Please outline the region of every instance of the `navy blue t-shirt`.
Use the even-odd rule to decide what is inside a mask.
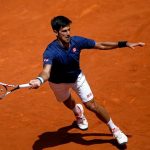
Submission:
[[[95,44],[95,41],[93,40],[82,37],[76,36],[72,36],[70,42],[70,47],[67,49],[66,49],[62,46],[60,44],[58,41],[59,40],[55,40],[51,43],[48,46],[44,52],[43,57],[43,65],[47,64],[51,64],[52,66],[49,81],[55,83],[74,83],[76,80],[81,71],[80,66],[79,59],[80,61],[80,53],[82,49],[87,49],[94,48]]]

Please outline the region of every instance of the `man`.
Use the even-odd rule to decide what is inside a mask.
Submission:
[[[70,89],[72,89],[78,94],[86,108],[95,113],[95,115],[107,125],[119,144],[124,144],[128,142],[128,138],[113,122],[108,113],[101,105],[97,104],[89,85],[85,77],[80,68],[79,62],[80,58],[80,53],[82,49],[91,49],[108,50],[117,48],[128,47],[133,48],[137,46],[144,46],[144,43],[138,42],[140,43],[130,43],[126,41],[112,42],[97,42],[93,40],[82,37],[76,36],[70,36],[70,28],[71,20],[64,16],[56,16],[51,21],[51,25],[53,30],[56,35],[56,39],[48,45],[43,55],[43,69],[37,78],[30,81],[32,88],[37,88],[41,86],[44,82],[49,81],[49,84],[55,95],[58,101],[63,102],[66,107],[73,111],[76,117],[77,126],[81,129],[84,130],[88,128],[88,122],[84,114],[83,108],[81,104],[77,104],[71,95]]]

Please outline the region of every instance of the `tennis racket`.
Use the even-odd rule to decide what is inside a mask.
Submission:
[[[4,98],[4,97],[17,90],[23,88],[30,88],[31,86],[29,83],[25,84],[16,85],[8,84],[0,82],[0,100]]]

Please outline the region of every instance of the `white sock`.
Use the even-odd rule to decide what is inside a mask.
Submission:
[[[78,105],[80,104],[76,104],[74,108],[72,109],[76,117],[83,117],[83,115],[82,111],[79,107]]]
[[[117,127],[113,122],[111,118],[110,119],[110,120],[107,124],[108,126],[111,130],[115,128],[117,128]]]

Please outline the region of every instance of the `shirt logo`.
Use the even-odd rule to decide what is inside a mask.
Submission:
[[[76,52],[77,49],[75,47],[71,50],[74,52]]]

